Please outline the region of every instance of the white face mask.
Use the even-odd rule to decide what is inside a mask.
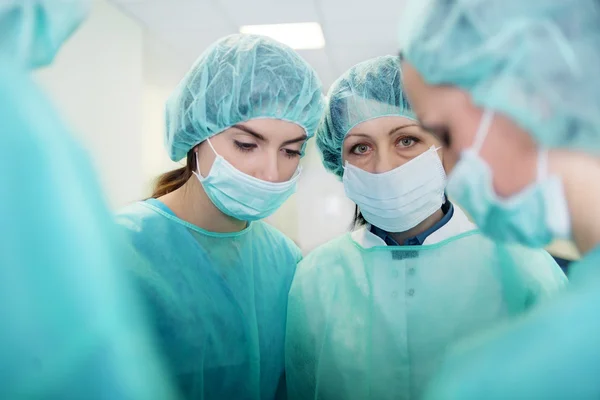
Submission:
[[[237,169],[216,152],[209,139],[207,139],[208,143],[216,156],[208,176],[202,177],[198,163],[198,157],[196,157],[198,173],[195,173],[208,196],[218,209],[225,214],[242,221],[253,221],[268,217],[276,211],[296,190],[296,184],[301,172],[300,166],[290,180],[283,182],[271,182],[258,179],[242,172]]]
[[[365,171],[346,162],[343,179],[346,195],[357,204],[366,221],[379,228],[389,232],[404,232],[414,227],[440,209],[445,200],[446,174],[436,149],[433,145],[429,150],[401,166],[387,172],[379,174],[375,174]]]

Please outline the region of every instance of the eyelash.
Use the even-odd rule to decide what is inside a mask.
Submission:
[[[403,147],[409,148],[407,147],[411,147],[416,144],[421,142],[422,141],[418,138],[413,136],[404,136],[397,139],[396,145],[399,145],[402,141],[406,140],[410,140],[413,142],[409,145]]]
[[[362,156],[366,154],[366,152],[364,153],[357,153],[356,151],[359,147],[364,146],[369,148],[371,147],[367,144],[363,143],[358,143],[351,147],[350,152],[351,153],[357,156]]]
[[[246,143],[237,141],[233,141],[237,149],[242,152],[247,153],[252,151],[258,147],[256,144],[250,143]],[[293,150],[288,149],[282,149],[284,153],[284,156],[291,159],[293,158],[300,157],[302,152]]]
[[[235,144],[238,150],[245,153],[253,151],[256,147],[257,149],[257,145],[252,143],[247,143],[236,141],[234,139],[234,144]]]
[[[292,150],[288,149],[281,149],[284,151],[284,155],[288,158],[292,159],[301,156],[301,152],[299,151]]]

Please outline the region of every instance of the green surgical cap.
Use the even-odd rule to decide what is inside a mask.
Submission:
[[[259,118],[270,118],[288,121],[302,126],[309,138],[313,136],[324,107],[324,102],[321,83],[314,70],[292,49],[267,37],[237,34],[226,37],[216,42],[202,54],[168,100],[166,106],[166,147],[173,162],[183,159],[194,146],[238,123]]]
[[[398,116],[414,119],[415,117],[402,90],[402,76],[399,64],[399,58],[392,56],[383,56],[357,64],[338,79],[331,87],[328,94],[328,106],[317,130],[317,145],[320,150],[325,168],[339,177],[343,177],[342,145],[346,135],[352,128],[363,122],[385,116]]]
[[[429,84],[447,84],[457,86],[469,92],[475,104],[507,115],[531,134],[537,142],[546,147],[573,148],[598,153],[600,149],[600,19],[599,1],[591,0],[565,0],[559,1],[533,0],[411,0],[404,15],[401,37],[404,59],[414,66]]]

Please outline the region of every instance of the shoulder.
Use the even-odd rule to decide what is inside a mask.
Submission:
[[[115,217],[116,223],[126,229],[130,229],[133,231],[139,231],[143,226],[155,223],[160,220],[160,216],[154,209],[150,207],[143,201],[139,201],[129,205],[121,209],[116,213]]]
[[[297,278],[301,279],[307,276],[316,274],[327,271],[332,271],[333,266],[343,264],[343,259],[360,257],[360,252],[357,246],[353,241],[350,234],[344,234],[325,243],[312,251],[299,263],[297,271]]]
[[[120,229],[125,236],[132,240],[159,240],[164,243],[172,241],[175,231],[181,231],[182,226],[171,219],[167,213],[143,201],[139,201],[128,206],[118,211],[115,216],[115,220]]]
[[[302,254],[300,249],[290,238],[273,226],[263,221],[252,222],[252,227],[253,233],[259,241],[259,245],[265,244],[265,248],[271,248],[288,253],[294,257],[297,263],[302,259]]]
[[[128,255],[133,255],[137,257],[143,256],[151,259],[163,259],[170,249],[181,248],[189,239],[185,228],[181,225],[174,222],[158,209],[141,201],[132,204],[118,211],[115,216],[115,220],[122,244],[122,248],[126,251]]]

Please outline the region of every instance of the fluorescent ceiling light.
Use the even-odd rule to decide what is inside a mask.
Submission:
[[[244,34],[256,34],[270,37],[295,49],[322,49],[325,45],[325,40],[322,29],[319,23],[312,22],[306,23],[292,23],[280,24],[258,25],[249,25],[240,27],[240,32]]]

